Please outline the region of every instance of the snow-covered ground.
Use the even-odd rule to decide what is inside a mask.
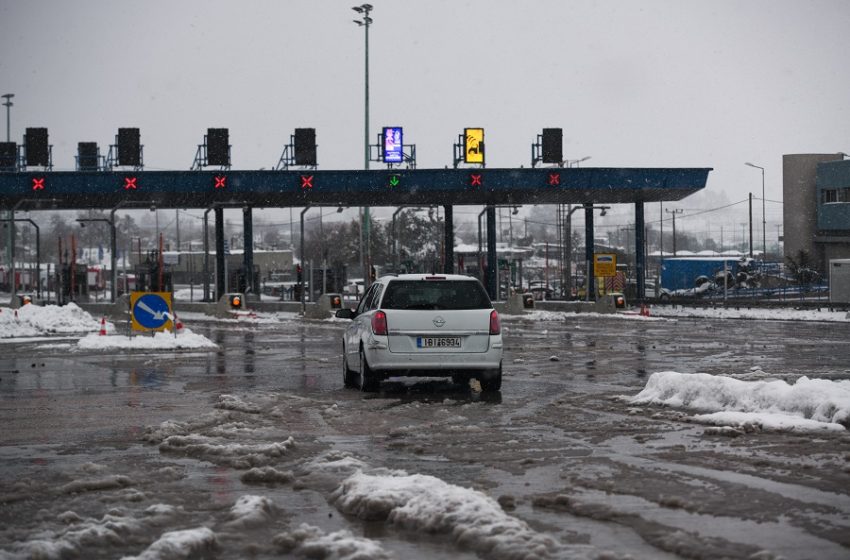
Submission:
[[[648,404],[690,409],[703,413],[692,417],[697,422],[737,428],[789,431],[843,431],[850,426],[850,380],[837,381],[802,377],[790,384],[783,380],[769,380],[746,381],[730,377],[696,373],[691,374],[669,371],[652,373],[641,393],[626,400],[631,404],[644,405]]]
[[[188,328],[181,329],[176,336],[168,332],[157,332],[151,336],[142,334],[134,336],[117,335],[114,324],[102,318],[96,318],[72,302],[62,306],[52,305],[39,306],[30,304],[14,309],[0,306],[0,339],[8,342],[43,338],[51,340],[58,334],[79,336],[77,348],[87,350],[125,350],[214,349],[218,346],[202,335],[194,333]]]
[[[850,425],[850,381],[837,381],[802,377],[790,385],[784,380],[771,380],[768,373],[759,372],[764,378],[753,381],[703,374],[687,374],[672,371],[652,373],[643,392],[628,400],[633,404],[652,404],[692,409],[698,413],[693,419],[699,422],[741,428],[800,431],[823,430],[843,430]],[[0,306],[0,341],[54,336],[59,334],[79,336],[76,346],[84,350],[216,349],[216,344],[185,327],[175,335],[169,332],[131,336],[117,335],[113,323],[92,316],[74,303],[63,306],[49,305],[44,306],[26,305],[16,310]],[[847,321],[847,314],[842,312],[750,309],[696,309],[662,306],[652,310],[649,317],[633,314],[607,314],[600,317],[631,321],[655,321],[678,317],[692,317],[696,315],[718,319],[731,318],[818,321]],[[249,322],[259,324],[296,320],[299,315],[292,313],[263,313],[232,319],[217,319],[206,315],[185,313],[182,320]],[[558,321],[577,317],[571,313],[536,310],[521,316],[505,316],[510,319],[535,322]],[[586,318],[593,314],[581,314]]]
[[[745,319],[760,320],[802,321],[831,322],[850,322],[850,313],[843,311],[830,311],[825,306],[822,310],[810,309],[776,308],[757,308],[747,309],[744,303],[740,308],[729,307],[725,308],[691,307],[667,305],[651,306],[650,311],[650,317],[681,318]]]

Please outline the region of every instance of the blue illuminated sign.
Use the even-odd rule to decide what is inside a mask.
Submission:
[[[404,155],[403,152],[403,131],[402,127],[383,127],[383,159],[384,163],[402,163]]]

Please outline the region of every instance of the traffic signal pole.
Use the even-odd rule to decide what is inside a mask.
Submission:
[[[216,292],[215,301],[220,300],[224,293],[226,278],[225,267],[226,257],[224,253],[224,230],[223,207],[218,206],[214,209],[215,223],[216,269]]]

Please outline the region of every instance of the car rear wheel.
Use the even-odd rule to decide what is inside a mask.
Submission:
[[[483,393],[497,392],[501,390],[502,378],[502,368],[500,363],[499,369],[488,371],[481,374],[478,379],[481,386],[481,389]]]
[[[362,348],[360,350],[360,389],[364,392],[374,392],[378,390],[379,386],[379,380],[377,374],[369,367]]]
[[[342,361],[343,365],[343,381],[345,387],[355,387],[355,373],[349,367],[346,349],[343,344],[343,357]]]

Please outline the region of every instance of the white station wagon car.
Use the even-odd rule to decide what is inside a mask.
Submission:
[[[341,309],[336,312],[336,317],[353,319],[343,336],[343,369],[345,386],[359,387],[363,391],[377,391],[381,380],[394,376],[451,376],[455,383],[467,382],[472,378],[478,379],[484,392],[495,392],[501,389],[503,344],[499,317],[481,283],[475,278],[462,275],[439,275],[407,274],[381,277],[369,287],[355,310]]]

